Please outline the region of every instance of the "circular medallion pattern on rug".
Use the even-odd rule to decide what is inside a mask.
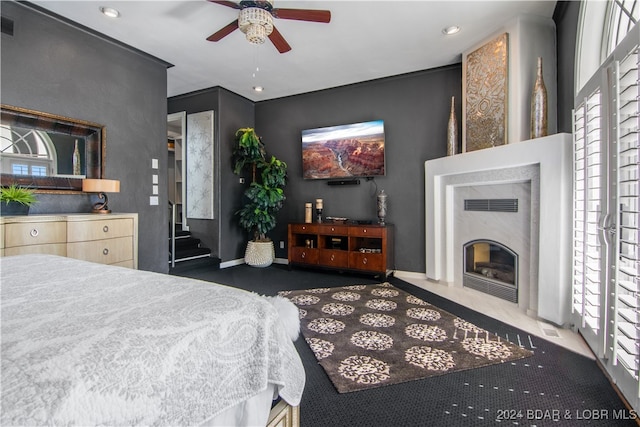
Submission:
[[[351,356],[343,360],[338,368],[338,372],[345,378],[355,381],[356,383],[369,385],[378,384],[390,378],[390,368],[388,364],[384,362],[369,356],[359,356]]]

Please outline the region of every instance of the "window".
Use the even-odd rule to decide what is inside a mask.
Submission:
[[[626,35],[640,19],[640,3],[636,0],[615,0],[611,1],[585,0],[581,5],[576,46],[575,93],[579,92],[598,69],[606,60]]]
[[[606,13],[604,33],[602,38],[603,42],[601,53],[601,62],[603,62],[614,50],[631,29],[640,20],[640,5],[637,0],[616,0],[607,2],[608,6]]]

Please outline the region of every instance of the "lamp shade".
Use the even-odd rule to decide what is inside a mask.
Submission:
[[[120,193],[120,180],[100,179],[83,179],[82,190],[83,192],[104,193]]]

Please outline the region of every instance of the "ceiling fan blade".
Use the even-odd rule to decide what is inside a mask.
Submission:
[[[209,41],[217,42],[238,28],[238,20],[236,20],[209,36],[207,39]]]
[[[280,53],[284,53],[290,51],[291,47],[284,38],[278,30],[274,27],[272,33],[268,36],[270,40],[276,48]]]
[[[319,10],[297,9],[287,9],[277,8],[272,10],[272,14],[275,18],[305,21],[327,23],[329,23],[331,19],[331,12],[327,10]]]
[[[218,4],[232,8],[237,9],[241,9],[241,6],[238,4],[234,2],[230,1],[225,1],[211,0],[207,0],[210,2]]]

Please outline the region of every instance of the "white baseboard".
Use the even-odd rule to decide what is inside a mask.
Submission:
[[[236,259],[234,260],[222,262],[220,264],[220,269],[222,269],[235,266],[244,264],[244,259]]]

